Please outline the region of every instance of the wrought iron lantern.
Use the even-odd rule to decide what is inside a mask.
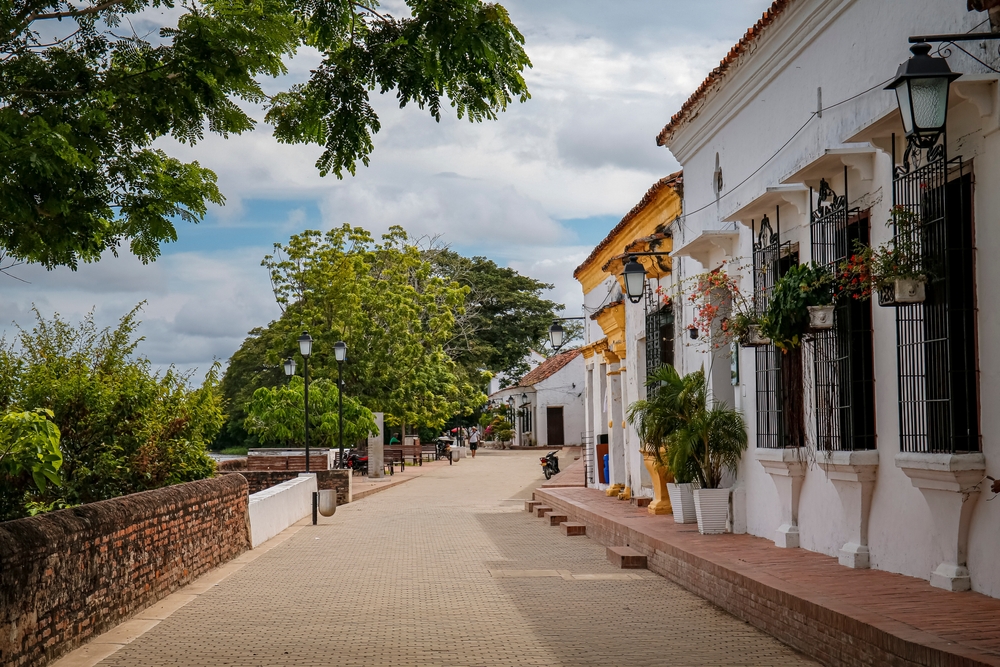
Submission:
[[[286,375],[290,377],[295,375],[296,367],[296,362],[294,358],[288,357],[284,362],[284,371]]]
[[[301,355],[305,358],[309,357],[311,353],[313,340],[311,336],[305,331],[298,339],[299,346]]]
[[[644,268],[635,255],[631,255],[627,264],[624,265],[623,274],[626,294],[630,302],[634,304],[639,303],[644,294],[646,282],[646,273]]]
[[[931,45],[926,43],[916,43],[911,48],[912,57],[900,65],[895,79],[885,90],[895,90],[905,133],[908,140],[920,148],[927,149],[934,147],[941,135],[945,131],[950,83],[961,75],[952,71],[944,58],[935,58],[930,55]]]
[[[347,346],[345,342],[341,341],[337,341],[334,345],[334,349],[335,359],[338,363],[344,362],[346,358]]]
[[[558,351],[562,347],[564,340],[564,329],[558,322],[554,322],[549,328],[550,343],[554,351]]]

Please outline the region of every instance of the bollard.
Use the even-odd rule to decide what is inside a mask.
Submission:
[[[318,492],[312,492],[312,524],[317,525],[318,518],[317,514],[318,506]]]

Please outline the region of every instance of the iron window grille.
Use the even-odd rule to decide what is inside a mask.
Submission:
[[[924,302],[897,306],[896,315],[900,449],[907,452],[952,453],[980,451],[977,336],[976,327],[974,230],[972,216],[972,178],[961,158],[946,159],[943,141],[928,152],[926,164],[911,167],[908,161],[896,171],[893,186],[893,203],[896,208],[916,216],[918,223],[918,242],[926,281]],[[891,293],[880,295],[880,301],[890,302]]]
[[[787,446],[788,431],[784,414],[782,368],[784,362],[782,352],[772,344],[755,348],[757,411],[757,447],[775,449]],[[754,228],[753,261],[754,291],[753,301],[756,315],[761,316],[766,312],[771,292],[784,270],[784,264],[791,250],[790,244],[780,242],[780,214],[776,210],[777,231],[772,229],[769,218],[765,215],[761,221],[759,232]]]
[[[529,406],[520,408],[521,416],[521,422],[522,426],[521,431],[523,433],[532,433],[532,413]]]
[[[647,290],[645,302],[646,366],[645,370],[647,378],[664,365],[674,365],[675,317],[672,304],[662,304],[660,295],[653,290]]]
[[[874,378],[871,304],[869,299],[859,300],[846,295],[835,300],[834,328],[815,332],[812,339],[814,361],[816,436],[817,448],[823,450],[863,450],[875,448]],[[815,208],[810,213],[811,248],[813,261],[826,266],[836,275],[840,264],[853,254],[855,241],[867,245],[870,241],[868,216],[857,209],[850,209],[847,193],[847,170],[845,166],[843,194],[837,195],[824,178],[821,182]],[[810,189],[810,203],[815,200]]]

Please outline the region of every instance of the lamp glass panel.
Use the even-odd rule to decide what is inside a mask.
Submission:
[[[334,346],[335,360],[338,362],[342,362],[346,360],[347,345],[342,341],[338,341]]]
[[[292,358],[287,358],[284,363],[284,369],[286,376],[291,376],[295,375],[296,367],[296,361]]]
[[[901,115],[904,131],[907,136],[911,134],[913,130],[913,122],[912,109],[910,101],[910,96],[909,81],[905,79],[896,86],[895,91],[897,96],[897,100]]]
[[[564,337],[564,330],[559,324],[554,324],[549,328],[550,342],[553,348],[554,349],[558,349],[562,346]]]
[[[948,95],[949,79],[942,77],[933,78],[915,78],[910,81],[910,90],[911,96],[914,128],[918,133],[925,132],[938,132],[942,130],[945,124]]]
[[[627,295],[634,303],[642,298],[646,279],[645,271],[637,262],[638,271],[633,266],[631,262],[623,273]]]
[[[307,334],[303,334],[298,340],[301,355],[304,357],[310,356],[313,341],[311,337]]]

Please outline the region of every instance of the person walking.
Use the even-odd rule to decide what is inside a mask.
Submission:
[[[479,443],[480,439],[480,435],[476,426],[473,426],[469,435],[469,448],[473,459],[475,458]]]

